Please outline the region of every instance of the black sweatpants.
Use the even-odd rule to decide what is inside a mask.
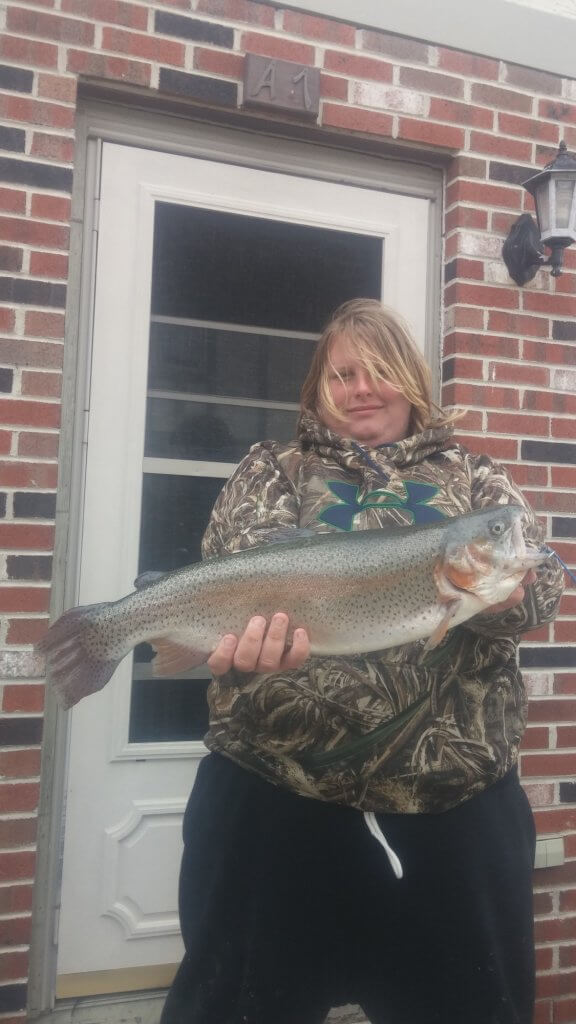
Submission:
[[[360,811],[293,795],[244,770],[220,755],[210,754],[202,762],[184,819],[185,848],[180,881],[180,914],[186,954],[168,996],[161,1024],[320,1024],[332,1006],[358,1002],[372,1024],[531,1024],[533,1001],[533,937],[531,877],[534,851],[534,827],[530,809],[515,772],[457,808],[437,815],[377,815],[381,829],[403,863],[404,878],[396,880],[383,847],[370,834]]]

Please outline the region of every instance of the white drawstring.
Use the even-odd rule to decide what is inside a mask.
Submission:
[[[388,857],[392,869],[396,878],[400,880],[403,876],[403,870],[401,862],[399,858],[387,841],[378,823],[374,812],[364,812],[364,819],[371,834],[383,847]]]

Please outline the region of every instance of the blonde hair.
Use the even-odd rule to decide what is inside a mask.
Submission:
[[[307,412],[318,415],[324,410],[338,419],[344,419],[332,400],[328,375],[335,370],[330,358],[330,348],[336,337],[344,338],[349,344],[356,360],[360,363],[375,383],[385,381],[396,387],[411,404],[410,433],[418,433],[430,427],[447,425],[460,415],[446,412],[433,402],[430,371],[407,326],[398,314],[373,299],[358,298],[346,302],[337,309],[322,331],[310,368],[301,392],[301,415]]]

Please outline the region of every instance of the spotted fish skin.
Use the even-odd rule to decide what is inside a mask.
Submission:
[[[349,655],[389,648],[436,635],[509,597],[528,569],[546,560],[545,550],[526,550],[521,534],[522,507],[509,505],[466,514],[428,525],[308,536],[277,543],[202,562],[168,574],[117,601],[76,608],[64,613],[40,642],[37,649],[46,656],[48,678],[65,708],[104,686],[121,660],[139,643],[146,640],[156,648],[155,674],[167,676],[205,662],[225,632],[242,633],[252,615],[270,616],[279,609],[289,614],[291,630],[302,625],[308,630],[312,655]]]

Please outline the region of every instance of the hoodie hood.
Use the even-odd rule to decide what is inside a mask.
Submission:
[[[327,458],[335,461],[346,467],[357,464],[360,449],[370,457],[387,462],[391,468],[401,469],[415,465],[444,450],[452,444],[454,430],[452,425],[433,427],[395,443],[383,445],[373,448],[359,443],[349,438],[342,437],[329,429],[310,413],[304,413],[300,419],[298,437],[303,450],[314,449],[321,458]]]

